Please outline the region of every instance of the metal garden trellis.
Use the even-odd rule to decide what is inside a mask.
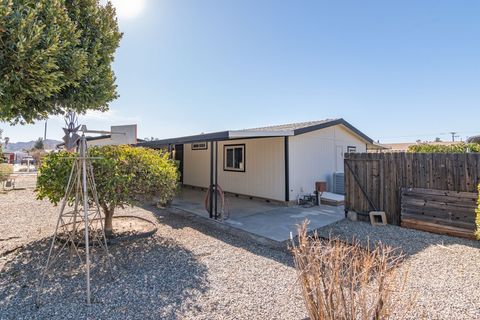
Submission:
[[[104,228],[103,216],[101,212],[95,183],[92,160],[97,158],[89,157],[85,133],[107,133],[102,131],[89,131],[85,126],[77,125],[77,116],[73,113],[68,113],[64,119],[68,127],[64,129],[65,135],[64,139],[67,150],[76,149],[76,155],[72,157],[73,162],[57,222],[46,263],[37,288],[36,304],[39,305],[39,297],[43,289],[45,278],[49,271],[53,271],[53,266],[60,258],[64,252],[68,249],[70,265],[71,270],[74,258],[78,258],[85,269],[86,279],[86,299],[87,305],[91,304],[90,274],[91,264],[91,248],[103,250],[103,255],[106,261],[107,268],[112,268]],[[82,259],[81,247],[84,247],[84,259]],[[82,131],[81,136],[76,132]]]

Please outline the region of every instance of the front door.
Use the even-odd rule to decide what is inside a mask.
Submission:
[[[339,173],[343,173],[344,171],[344,151],[343,146],[336,145],[336,170],[335,172]]]
[[[175,145],[175,159],[173,160],[177,161],[180,175],[180,181],[183,185],[183,173],[184,155],[184,145],[182,144],[179,144]]]

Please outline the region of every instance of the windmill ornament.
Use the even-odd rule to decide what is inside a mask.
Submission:
[[[71,150],[75,147],[76,147],[81,136],[77,134],[78,130],[80,129],[80,125],[78,125],[78,121],[75,113],[69,113],[65,116],[65,120],[66,128],[63,128],[65,135],[63,138],[64,143],[67,150]]]
[[[63,138],[67,150],[76,151],[72,158],[73,162],[65,192],[61,205],[56,227],[49,251],[46,264],[41,276],[37,291],[36,303],[39,307],[39,299],[44,287],[44,283],[47,276],[54,277],[60,276],[59,268],[54,268],[56,263],[63,259],[69,261],[70,275],[77,260],[77,270],[84,271],[86,278],[86,304],[91,305],[90,271],[93,265],[102,263],[110,270],[111,265],[104,228],[104,218],[101,212],[95,182],[92,160],[99,158],[89,157],[85,133],[100,131],[88,131],[86,127],[78,125],[78,120],[75,113],[69,113],[65,116],[66,128],[62,128],[66,134]]]

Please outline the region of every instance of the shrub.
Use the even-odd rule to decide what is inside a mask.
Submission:
[[[450,145],[437,145],[424,143],[422,144],[413,145],[408,148],[408,152],[419,153],[461,153],[476,152],[480,152],[480,144],[474,143],[462,143]]]
[[[11,164],[1,163],[0,164],[0,182],[6,181],[9,176],[9,175],[13,173],[13,167]]]
[[[393,250],[380,244],[373,250],[364,250],[357,241],[350,245],[337,239],[321,240],[315,235],[311,237],[307,236],[307,221],[299,229],[299,243],[292,248],[304,300],[311,320],[362,319],[387,319],[395,312],[403,311],[397,301],[393,301],[392,293],[394,289],[401,291],[406,280],[406,273],[401,278],[397,267],[401,260],[401,256],[394,254]]]
[[[29,151],[29,155],[34,159],[35,163],[35,164],[38,168],[41,164],[43,159],[46,155],[47,153],[45,150],[41,149],[33,149]]]
[[[156,150],[126,146],[102,146],[88,149],[90,157],[100,157],[92,161],[99,202],[105,214],[105,229],[107,233],[113,233],[112,222],[114,212],[117,207],[123,208],[128,205],[134,205],[141,202],[154,199],[161,203],[166,203],[172,199],[176,192],[178,181],[178,172],[174,161],[170,160],[167,154]],[[57,204],[63,199],[73,161],[71,152],[64,151],[52,153],[45,156],[40,167],[36,192],[39,199],[48,198],[52,203]]]
[[[477,229],[476,234],[477,239],[480,240],[480,183],[478,187],[479,194],[478,203],[478,207],[476,211],[476,225]]]

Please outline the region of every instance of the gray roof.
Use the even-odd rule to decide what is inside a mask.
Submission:
[[[325,119],[327,120],[310,121],[306,122],[292,123],[288,124],[276,125],[255,128],[245,129],[243,130],[254,131],[289,131],[287,130],[293,131],[299,129],[307,128],[310,127],[335,121],[339,120],[341,119]]]
[[[372,144],[373,140],[359,130],[343,119],[332,119],[286,124],[247,129],[223,131],[211,133],[188,136],[137,143],[137,146],[141,146],[155,148],[160,148],[172,144],[180,144],[207,141],[216,141],[251,138],[274,137],[281,137],[292,136],[326,128],[337,125],[342,125],[364,140],[368,143]]]

